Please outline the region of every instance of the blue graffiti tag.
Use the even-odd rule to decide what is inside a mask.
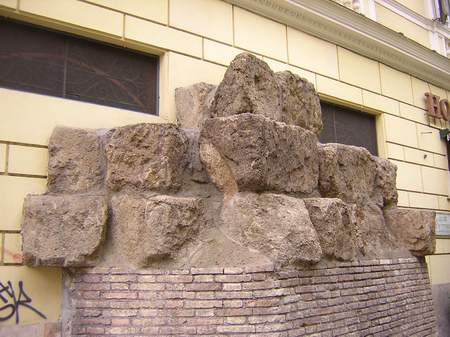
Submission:
[[[3,302],[4,305],[0,307],[0,321],[6,321],[15,316],[15,321],[18,325],[20,321],[20,315],[19,310],[21,306],[27,308],[35,313],[44,319],[48,318],[42,313],[31,305],[32,299],[26,293],[23,287],[23,282],[19,280],[18,284],[19,292],[17,297],[12,284],[9,280],[5,286],[1,281],[0,284],[0,306]]]

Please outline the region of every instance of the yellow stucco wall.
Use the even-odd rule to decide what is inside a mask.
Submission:
[[[447,159],[445,143],[439,139],[438,130],[445,125],[427,119],[425,113],[424,92],[431,91],[449,99],[450,93],[411,76],[295,29],[218,0],[189,0],[189,6],[185,0],[120,1],[108,0],[0,0],[0,14],[142,51],[160,55],[160,87],[159,117],[81,102],[5,89],[0,89],[1,114],[0,133],[0,232],[0,282],[23,280],[28,294],[32,296],[35,305],[48,313],[48,319],[56,320],[59,314],[61,279],[61,273],[58,269],[26,268],[21,266],[20,218],[23,198],[28,193],[43,193],[46,187],[46,146],[53,127],[57,124],[78,127],[110,127],[140,122],[175,122],[174,88],[202,81],[216,84],[220,82],[228,64],[236,54],[247,50],[265,60],[276,71],[287,69],[305,77],[315,85],[322,98],[377,115],[379,154],[390,159],[398,165],[399,206],[449,211],[447,183]],[[429,259],[434,282],[450,282],[450,277],[439,272],[441,266],[450,260],[446,254]],[[421,31],[397,19],[405,35],[412,35],[418,42],[429,45]],[[387,23],[393,15],[380,8],[380,21]],[[42,322],[36,315],[29,315],[26,322]],[[1,324],[15,324],[10,320]],[[440,241],[439,247],[446,246]]]

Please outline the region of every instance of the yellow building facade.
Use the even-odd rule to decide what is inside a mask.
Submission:
[[[45,314],[46,319],[25,308],[15,308],[21,311],[19,324],[0,310],[0,337],[4,327],[33,325],[44,331],[45,324],[59,321],[64,300],[61,269],[55,268],[30,268],[22,265],[21,244],[21,219],[23,198],[30,193],[46,192],[47,146],[51,132],[56,125],[90,128],[106,128],[141,122],[176,122],[175,89],[199,82],[219,84],[230,61],[241,52],[251,52],[266,61],[274,71],[290,70],[313,83],[323,101],[376,116],[378,153],[398,165],[397,184],[400,207],[430,209],[442,214],[443,219],[450,214],[448,153],[446,141],[440,138],[439,131],[449,127],[445,120],[428,117],[425,93],[431,92],[441,98],[450,100],[449,25],[436,22],[436,2],[431,0],[292,1],[278,0],[127,0],[0,0],[0,16],[153,55],[159,56],[158,116],[72,100],[9,89],[0,87],[0,287],[7,287],[9,281],[18,294],[20,281],[35,307]],[[437,233],[436,255],[426,257],[432,285],[439,287],[441,296],[450,290],[450,236],[443,231]]]

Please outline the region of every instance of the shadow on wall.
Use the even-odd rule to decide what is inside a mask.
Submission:
[[[437,320],[438,331],[439,337],[446,337],[450,336],[450,284],[438,284],[436,285],[432,285],[432,289],[433,301],[436,314]]]

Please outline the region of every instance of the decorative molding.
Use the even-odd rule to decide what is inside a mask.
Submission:
[[[432,31],[436,31],[447,38],[450,37],[450,30],[447,26],[442,24],[437,20],[432,20],[426,17],[419,14],[398,2],[394,0],[376,0],[376,3],[386,8],[408,20],[414,23],[427,30]]]
[[[224,0],[230,3],[282,23],[338,45],[412,75],[440,87],[450,90],[450,60],[443,56],[368,18],[332,1],[322,0]]]

